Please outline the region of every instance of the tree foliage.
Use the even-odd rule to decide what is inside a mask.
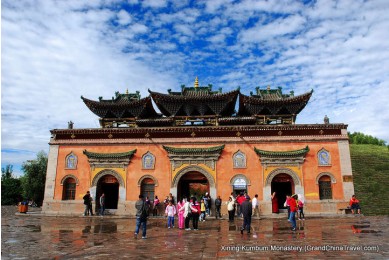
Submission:
[[[21,200],[22,191],[21,180],[12,176],[13,169],[13,165],[7,165],[6,167],[1,169],[2,170],[1,183],[1,204],[4,205],[13,205],[19,203],[17,202]]]
[[[386,141],[377,138],[372,136],[363,134],[364,133],[356,132],[352,133],[348,132],[349,139],[351,144],[369,144],[381,146],[385,146],[386,142]]]
[[[23,163],[22,168],[24,172],[24,176],[21,178],[22,182],[23,192],[23,197],[34,200],[38,205],[42,205],[44,194],[46,175],[47,163],[48,159],[47,155],[43,150],[37,154],[37,159],[28,161]]]

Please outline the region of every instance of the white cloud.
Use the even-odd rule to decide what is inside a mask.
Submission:
[[[166,7],[167,3],[167,1],[165,0],[142,0],[141,2],[143,7],[157,8],[161,8]]]
[[[315,89],[311,101],[298,117],[298,123],[321,123],[326,113],[331,121],[349,124],[349,131],[359,131],[376,136],[389,142],[388,124],[389,69],[389,26],[388,7],[386,1],[313,1],[306,5],[296,1],[233,1],[183,2],[179,6],[176,2],[158,1],[98,1],[59,1],[43,0],[34,2],[5,0],[2,5],[2,164],[20,165],[23,161],[34,158],[33,154],[41,150],[48,150],[49,129],[66,128],[69,120],[75,122],[75,128],[90,128],[99,127],[97,117],[88,110],[79,97],[83,96],[97,100],[99,95],[109,99],[117,91],[141,91],[142,96],[148,96],[147,88],[163,91],[169,88],[178,89],[181,84],[193,85],[194,76],[198,75],[202,85],[213,84],[215,90],[222,86],[224,91],[230,91],[240,85],[243,93],[247,94],[257,86],[282,86],[285,93],[294,90],[296,95]]]
[[[122,9],[122,11],[121,9],[117,15],[118,19],[118,23],[121,25],[129,25],[127,24],[131,23],[132,19],[131,15],[126,11]]]
[[[269,40],[275,37],[280,36],[291,33],[297,33],[302,27],[306,21],[305,18],[299,15],[293,15],[283,19],[280,18],[271,22],[267,24],[260,22],[254,27],[242,32],[241,34],[241,38],[243,42],[260,42],[265,40]]]

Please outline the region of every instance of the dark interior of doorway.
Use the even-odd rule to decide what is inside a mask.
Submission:
[[[271,187],[271,193],[276,192],[276,194],[278,201],[278,205],[279,209],[284,209],[287,207],[284,207],[284,203],[286,199],[286,195],[292,195],[292,186],[291,182],[272,182]]]
[[[99,205],[99,199],[102,193],[105,193],[105,201],[106,209],[117,209],[119,194],[119,183],[102,183],[98,186],[96,206],[98,203]]]
[[[244,195],[245,192],[247,192],[247,188],[235,188],[234,186],[233,190],[233,194],[234,192],[235,197],[239,195],[239,194]]]
[[[191,173],[186,173],[179,181],[177,188],[177,198],[180,200],[185,197],[188,198],[193,195],[199,200],[207,191],[209,194],[209,184],[207,178],[202,174],[198,172],[189,172]]]

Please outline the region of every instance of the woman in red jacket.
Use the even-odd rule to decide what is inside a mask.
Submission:
[[[297,194],[294,194],[289,200],[290,211],[289,220],[292,224],[292,230],[295,231],[296,229],[296,224],[295,215],[297,211],[297,203],[296,201],[298,197]]]

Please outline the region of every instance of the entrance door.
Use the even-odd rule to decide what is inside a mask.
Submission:
[[[188,172],[181,177],[178,183],[177,190],[177,199],[182,200],[183,197],[190,198],[191,196],[195,196],[199,201],[203,195],[207,192],[209,193],[210,192],[209,188],[209,184],[208,180],[202,173],[198,172]]]
[[[106,209],[117,209],[119,194],[119,185],[118,181],[114,176],[110,175],[106,175],[102,177],[101,177],[97,184],[96,201],[96,208],[100,208],[99,198],[103,192],[105,195],[105,199]]]
[[[233,183],[233,191],[235,195],[236,196],[240,194],[242,195],[246,192],[247,194],[247,183],[245,179],[241,178],[237,178]]]
[[[277,174],[273,179],[271,185],[271,193],[276,192],[276,194],[278,201],[278,205],[279,209],[284,209],[287,207],[284,207],[284,203],[286,199],[286,195],[292,195],[292,194],[294,190],[294,185],[292,177],[286,174]]]

